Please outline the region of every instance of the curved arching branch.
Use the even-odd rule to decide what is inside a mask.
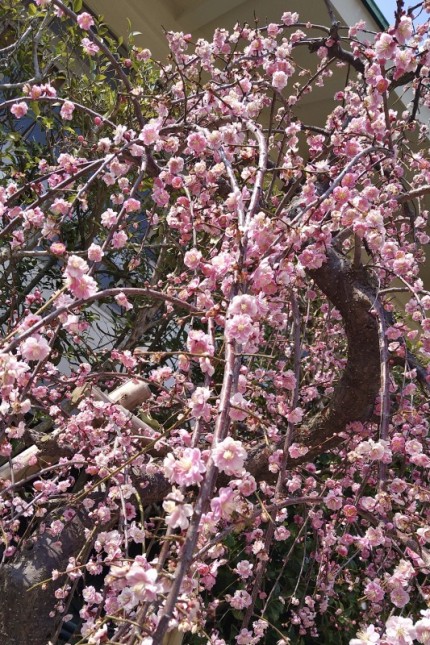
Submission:
[[[372,413],[375,401],[380,389],[380,357],[377,318],[372,310],[377,296],[371,284],[371,277],[366,267],[353,268],[349,261],[332,248],[327,250],[327,261],[318,269],[310,270],[308,274],[333,305],[338,309],[342,317],[347,340],[347,362],[340,380],[336,386],[330,404],[307,425],[298,429],[295,439],[310,449],[304,460],[312,460],[316,455],[326,452],[340,444],[344,439],[343,433],[350,422],[368,420]]]

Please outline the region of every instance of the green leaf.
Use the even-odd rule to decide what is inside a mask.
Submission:
[[[73,4],[73,8],[76,13],[80,12],[82,10],[83,4],[83,0],[74,0]]]
[[[32,101],[30,104],[32,110],[36,117],[37,118],[40,114],[40,106],[38,101]]]
[[[28,11],[30,15],[34,15],[38,12],[37,7],[33,4],[31,3],[28,7]]]

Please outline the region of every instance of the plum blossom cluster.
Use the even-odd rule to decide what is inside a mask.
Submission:
[[[79,594],[80,637],[91,643],[161,644],[167,632],[187,633],[216,645],[325,639],[327,629],[342,631],[353,645],[430,643],[430,492],[429,419],[430,297],[422,268],[429,239],[426,197],[430,192],[429,129],[418,117],[418,108],[430,107],[430,41],[427,21],[418,23],[400,6],[392,27],[371,37],[360,23],[340,37],[335,28],[316,26],[287,11],[278,22],[216,30],[211,41],[169,32],[170,61],[152,70],[149,51],[132,45],[125,58],[107,51],[107,38],[88,12],[74,13],[63,0],[38,1],[35,20],[65,20],[89,60],[90,76],[103,59],[115,81],[92,104],[57,86],[54,78],[26,82],[0,107],[17,128],[51,114],[56,144],[15,174],[6,163],[0,175],[0,250],[5,266],[2,340],[0,350],[0,510],[3,560],[11,569],[26,556],[25,544],[72,544],[73,556],[59,556],[51,576],[55,595],[48,617],[59,626],[74,595]],[[301,123],[302,98],[326,85],[338,87],[323,124]],[[296,52],[309,44],[315,52],[308,71],[296,62]],[[302,563],[298,580],[290,575],[291,560]],[[413,102],[402,104],[396,92],[400,88]],[[428,16],[428,1],[412,11]],[[358,73],[346,75],[346,63]]]

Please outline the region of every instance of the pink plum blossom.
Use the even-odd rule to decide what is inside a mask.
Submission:
[[[241,442],[237,441],[230,437],[229,436],[212,449],[212,458],[217,468],[228,475],[240,476],[242,472],[244,464],[247,454]]]
[[[187,341],[187,347],[189,352],[193,354],[213,356],[214,352],[214,348],[212,340],[210,336],[206,334],[201,330],[190,330]]]
[[[81,41],[81,45],[85,53],[90,56],[95,56],[100,50],[100,48],[88,38],[84,37]]]
[[[75,104],[68,100],[66,100],[62,105],[60,112],[61,117],[65,120],[71,120],[73,117],[73,113],[75,109]]]
[[[230,406],[229,413],[230,418],[233,420],[241,421],[245,419],[248,415],[247,409],[249,404],[248,401],[246,401],[241,393],[238,392],[230,398]]]
[[[96,262],[100,262],[104,255],[104,253],[102,249],[98,244],[92,243],[88,249],[88,260]]]
[[[10,109],[11,112],[18,120],[26,115],[28,110],[28,106],[26,102],[22,101],[12,105]]]
[[[184,503],[185,498],[178,488],[173,487],[167,498],[163,503],[163,507],[167,514],[166,517],[166,523],[171,529],[178,528],[183,530],[188,528],[189,524],[189,518],[193,512],[192,504]]]
[[[171,454],[166,457],[163,464],[165,472],[171,483],[175,483],[184,486],[192,486],[201,482],[203,478],[202,473],[206,472],[206,467],[202,459],[201,452],[198,448],[186,448],[180,457],[176,458]]]
[[[79,14],[77,18],[77,22],[80,28],[87,31],[95,24],[94,21],[93,17],[88,13],[86,12],[82,12],[84,13]]]
[[[20,348],[21,354],[24,360],[29,361],[37,361],[44,360],[50,353],[51,349],[47,340],[43,337],[39,335],[30,336],[21,343]]]
[[[207,403],[211,393],[209,388],[203,387],[197,387],[193,393],[190,400],[189,405],[192,414],[195,419],[202,418],[206,421],[209,421],[211,414],[211,407],[209,403]]]

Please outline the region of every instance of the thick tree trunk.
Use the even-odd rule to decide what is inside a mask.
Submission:
[[[50,615],[57,601],[53,594],[59,583],[50,582],[39,584],[46,580],[50,580],[54,569],[64,571],[71,556],[75,557],[86,544],[84,517],[77,514],[64,529],[59,537],[53,537],[45,533],[27,541],[13,562],[3,564],[0,570],[0,644],[5,645],[46,645],[55,637],[62,615]]]

